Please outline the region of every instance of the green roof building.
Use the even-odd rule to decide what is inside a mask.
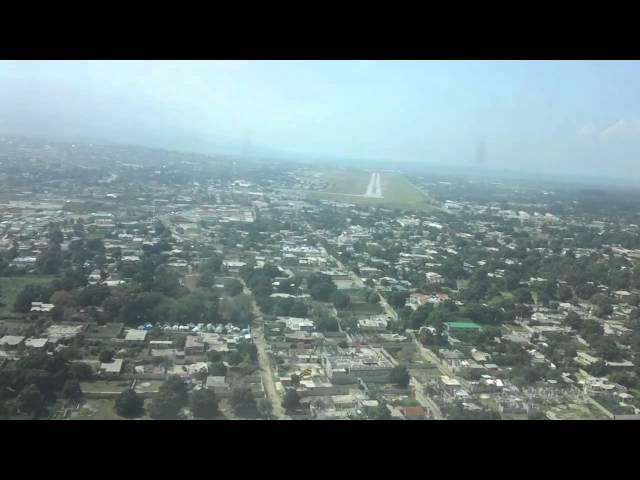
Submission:
[[[450,331],[452,329],[457,330],[478,330],[482,328],[481,325],[474,322],[446,322],[445,324]]]

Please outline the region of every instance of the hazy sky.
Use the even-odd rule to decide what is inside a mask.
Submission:
[[[278,151],[315,155],[463,166],[481,163],[484,167],[539,172],[579,173],[587,175],[640,176],[640,116],[640,62],[518,61],[95,61],[0,61],[0,132],[69,137],[82,136],[105,140],[186,149],[211,150],[250,145]]]

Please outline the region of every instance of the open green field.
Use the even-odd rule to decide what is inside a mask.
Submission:
[[[100,393],[121,392],[130,387],[132,380],[96,380],[92,381],[80,382],[80,385],[83,392],[92,393]]]
[[[366,206],[423,210],[432,210],[437,208],[430,197],[416,188],[407,178],[402,175],[394,173],[380,173],[383,198],[364,197],[372,173],[358,170],[345,169],[331,172],[323,172],[320,178],[327,183],[326,191],[309,193],[314,198],[330,200]]]
[[[118,415],[115,410],[115,399],[86,399],[78,410],[70,410],[67,419],[72,420],[127,420],[127,419]],[[149,419],[148,410],[151,400],[146,398],[144,403],[145,413],[138,419]]]
[[[20,291],[28,284],[38,284],[47,285],[56,277],[52,275],[25,275],[21,276],[5,277],[0,278],[0,301],[3,305],[0,308],[0,315],[14,314],[13,310],[13,306]]]
[[[366,317],[380,314],[384,312],[383,308],[376,304],[372,304],[361,302],[355,302],[349,304],[346,308],[341,310],[345,313],[350,313],[354,315],[358,315]]]
[[[547,416],[555,420],[605,420],[609,418],[599,409],[593,405],[589,404],[577,404],[574,403],[570,404],[553,407],[547,411]]]

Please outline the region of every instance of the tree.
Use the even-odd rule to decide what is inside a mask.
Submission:
[[[573,298],[573,293],[570,287],[566,286],[568,285],[561,284],[558,288],[557,293],[558,299],[562,302],[566,302],[572,298]]]
[[[317,301],[323,301],[328,302],[331,298],[334,293],[337,289],[336,285],[325,281],[316,283],[310,288],[309,292],[312,298]]]
[[[566,316],[566,323],[572,328],[576,330],[580,330],[583,326],[583,322],[581,318],[577,313],[573,311],[569,311]]]
[[[405,366],[397,366],[392,369],[389,378],[390,382],[397,386],[401,388],[407,388],[409,384],[410,380],[410,376]]]
[[[227,372],[227,368],[222,361],[218,361],[216,362],[212,362],[208,373],[212,376],[225,376]]]
[[[220,255],[214,254],[204,265],[204,271],[210,271],[215,274],[216,273],[220,273],[223,259]]]
[[[350,297],[344,293],[339,291],[337,291],[334,295],[333,299],[333,303],[336,308],[343,309],[347,307],[349,305],[350,301]]]
[[[198,287],[212,288],[215,283],[215,276],[212,271],[208,270],[204,270],[206,271],[201,272],[198,278],[196,286]]]
[[[292,411],[297,409],[300,405],[300,397],[298,393],[295,389],[291,388],[292,389],[287,389],[283,399],[282,406],[288,411]]]
[[[54,322],[59,322],[63,320],[64,314],[64,310],[63,308],[59,306],[55,306],[50,312],[51,318]]]
[[[253,309],[250,301],[248,295],[238,295],[234,297],[226,297],[222,300],[220,307],[223,318],[233,324],[243,327],[248,326],[253,318]]]
[[[280,293],[293,294],[295,290],[295,287],[290,280],[285,279],[280,281],[279,280],[279,285],[277,287],[277,291]]]
[[[512,371],[512,376],[513,382],[517,385],[522,386],[527,385],[531,385],[542,379],[544,373],[539,369],[527,366],[520,365],[516,365]]]
[[[269,315],[273,313],[274,303],[274,299],[270,297],[266,296],[261,296],[263,297],[256,296],[256,303],[260,309],[263,314]]]
[[[255,415],[257,412],[257,406],[256,401],[249,387],[245,386],[234,387],[231,393],[230,400],[231,405],[235,413],[240,416],[249,417]]]
[[[240,364],[243,360],[243,357],[239,352],[235,351],[233,352],[229,352],[226,357],[227,363],[232,366],[236,366]]]
[[[372,291],[367,295],[366,299],[368,303],[373,304],[378,304],[380,300],[380,296],[374,291]]]
[[[39,388],[35,384],[30,384],[23,388],[17,398],[17,405],[20,411],[32,415],[36,417],[43,412],[45,406],[44,402],[44,398]]]
[[[176,296],[180,289],[180,279],[178,273],[162,265],[161,265],[156,269],[152,285],[153,290],[169,296]]]
[[[371,409],[369,414],[369,418],[376,420],[387,420],[391,419],[391,413],[385,402],[379,402],[377,406]]]
[[[110,349],[106,349],[101,351],[98,358],[101,363],[111,363],[115,354],[116,353],[112,350]]]
[[[80,362],[74,362],[69,365],[69,371],[71,375],[75,378],[80,381],[84,381],[89,380],[93,377],[93,369],[88,364]]]
[[[219,400],[215,394],[215,393],[205,388],[193,392],[191,400],[191,408],[194,417],[201,418],[215,418],[218,414],[218,406]]]
[[[408,292],[394,291],[390,294],[388,302],[391,306],[397,309],[401,309],[405,304],[408,297]]]
[[[82,397],[83,393],[80,386],[79,381],[75,379],[71,379],[66,381],[63,387],[62,392],[63,397],[71,400],[78,401]]]
[[[125,297],[121,295],[115,296],[110,296],[105,299],[102,304],[105,313],[111,318],[117,318],[120,314],[122,308],[126,301]]]
[[[185,403],[178,393],[166,390],[162,391],[159,391],[158,395],[154,398],[149,409],[150,416],[155,419],[173,419],[178,418],[180,411]]]
[[[86,306],[93,305],[95,306],[100,305],[104,302],[106,298],[110,296],[111,291],[109,287],[105,285],[88,285],[83,289],[78,296],[78,301],[81,305]]]
[[[294,373],[294,374],[291,375],[291,385],[295,387],[300,385],[301,378],[300,377],[300,376]]]
[[[606,375],[608,370],[604,361],[600,360],[596,362],[587,367],[587,369],[588,373],[596,377],[602,377]]]
[[[33,301],[39,301],[46,302],[49,297],[49,291],[44,285],[30,284],[24,287],[17,296],[14,306],[14,311],[24,313],[31,311],[31,305]]]
[[[533,299],[530,291],[526,288],[517,288],[513,293],[515,299],[518,303],[529,304],[533,303]]]
[[[119,394],[121,395],[116,400],[115,405],[116,411],[120,416],[130,418],[139,416],[142,412],[144,401],[134,390],[128,389]]]
[[[46,274],[58,274],[63,264],[63,257],[59,245],[50,244],[48,249],[44,251],[37,257],[36,266],[39,272]]]
[[[75,299],[73,295],[69,292],[64,290],[58,290],[53,293],[50,298],[50,302],[57,306],[62,307],[70,307],[75,305]]]
[[[274,315],[279,316],[289,316],[294,303],[293,299],[289,298],[276,298],[275,305],[273,311]]]
[[[580,285],[575,289],[576,295],[582,299],[586,300],[592,297],[598,291],[596,286],[592,283],[585,283],[587,284]]]
[[[263,273],[269,278],[273,278],[277,277],[281,275],[280,269],[276,266],[272,264],[266,263],[265,263],[262,269]]]
[[[224,285],[224,290],[227,294],[231,296],[235,296],[239,294],[243,291],[243,287],[242,283],[238,280],[234,278],[225,280]]]
[[[271,402],[268,398],[262,398],[258,400],[257,407],[259,413],[262,418],[271,419],[273,412],[273,406]]]
[[[617,347],[616,343],[612,338],[608,337],[601,337],[598,341],[596,347],[599,356],[608,361],[618,361],[621,357],[621,353]]]
[[[159,393],[171,393],[175,394],[179,398],[181,402],[181,406],[183,406],[187,403],[188,399],[188,393],[186,385],[183,379],[176,375],[170,375],[167,379],[159,388]]]
[[[290,316],[294,317],[303,318],[308,315],[308,308],[305,302],[301,300],[295,300],[291,306],[289,313]]]
[[[320,332],[334,332],[339,331],[339,327],[337,321],[337,319],[326,310],[322,310],[315,321],[316,326]]]

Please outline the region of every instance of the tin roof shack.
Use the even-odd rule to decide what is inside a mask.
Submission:
[[[284,323],[286,327],[286,330],[296,332],[302,331],[309,332],[313,332],[315,329],[315,325],[313,321],[309,319],[305,318],[291,317],[277,317],[277,323]]]
[[[390,375],[393,365],[384,354],[377,349],[370,347],[360,348],[338,349],[333,353],[324,352],[321,357],[321,361],[327,375],[331,382],[335,384],[346,384],[357,383],[360,378],[366,383],[388,383]]]
[[[47,328],[46,332],[50,341],[53,343],[57,343],[60,339],[68,339],[73,338],[82,332],[83,332],[86,326],[83,324],[79,325],[75,324],[54,324]]]
[[[525,417],[528,415],[529,409],[528,405],[521,399],[516,397],[508,397],[497,401],[498,405],[498,409],[503,419],[519,419],[524,416]]]
[[[357,321],[357,326],[361,331],[378,332],[385,332],[387,328],[388,322],[388,316],[384,315],[378,315],[366,319],[362,319]]]
[[[445,332],[451,342],[452,337],[463,341],[467,339],[476,335],[482,328],[479,324],[472,322],[445,322]]]
[[[52,304],[40,302],[32,302],[31,310],[29,311],[34,312],[50,312],[54,307],[54,305]]]
[[[193,355],[204,354],[206,346],[203,340],[197,336],[189,335],[186,337],[184,350],[186,355]]]
[[[48,338],[30,338],[25,341],[25,345],[27,348],[36,349],[44,349],[48,342]]]
[[[148,331],[139,329],[129,329],[126,334],[124,339],[126,343],[131,344],[144,344],[148,333]]]
[[[206,388],[212,391],[221,398],[225,398],[230,396],[231,390],[230,385],[226,381],[226,376],[209,376],[206,380]]]
[[[150,340],[149,345],[150,349],[169,349],[173,348],[173,341],[171,340]]]
[[[98,325],[90,322],[82,334],[89,344],[100,344],[105,342],[112,341],[119,338],[124,328],[124,323],[108,323],[104,325]]]
[[[119,376],[122,372],[123,368],[123,359],[115,359],[111,362],[107,363],[100,363],[100,372],[103,376],[108,377],[115,377]]]
[[[25,340],[25,336],[5,335],[0,340],[0,349],[5,350],[14,350],[18,348],[22,345]]]
[[[422,407],[401,407],[400,410],[406,420],[427,420],[428,413],[426,409]]]

